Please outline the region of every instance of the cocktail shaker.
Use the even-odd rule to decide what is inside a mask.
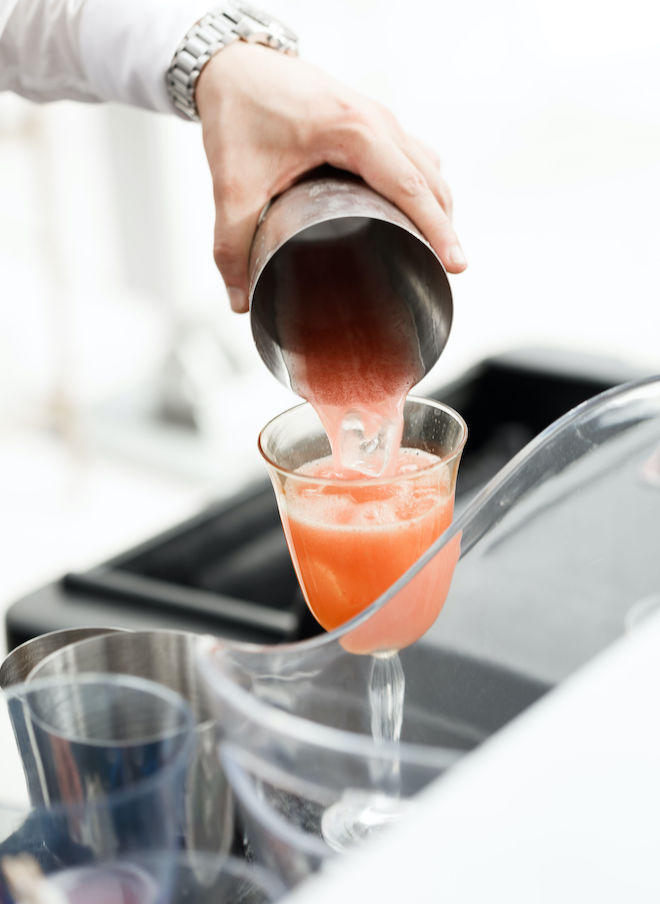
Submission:
[[[5,658],[0,665],[0,689],[6,689],[10,686],[24,682],[28,677],[30,673],[41,661],[54,652],[79,641],[111,633],[125,632],[127,629],[112,627],[83,627],[79,628],[63,629],[39,635],[30,639],[12,650]]]
[[[445,269],[430,245],[406,215],[356,177],[342,171],[324,167],[293,185],[271,202],[262,214],[251,248],[249,291],[251,327],[256,348],[268,368],[282,383],[296,390],[291,366],[295,356],[287,345],[290,333],[287,322],[295,296],[295,317],[311,316],[315,304],[323,304],[331,282],[336,281],[347,306],[359,305],[368,292],[375,318],[390,318],[397,333],[405,338],[416,361],[416,382],[424,376],[437,361],[447,341],[452,321],[452,296]],[[346,293],[348,250],[351,272],[362,274],[364,286],[358,285]],[[331,340],[341,342],[340,334]],[[320,282],[324,289],[319,297]],[[342,320],[340,309],[338,331]]]

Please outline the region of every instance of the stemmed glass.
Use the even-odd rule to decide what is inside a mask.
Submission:
[[[307,604],[321,626],[329,631],[347,622],[367,608],[406,572],[451,524],[457,471],[468,430],[462,418],[447,405],[411,397],[404,405],[401,447],[406,462],[392,474],[372,477],[359,473],[340,478],[322,467],[319,477],[318,463],[329,459],[330,448],[324,427],[310,404],[299,405],[275,418],[262,430],[258,444],[272,480],[289,550]],[[400,737],[406,683],[398,652],[420,638],[436,619],[450,585],[452,558],[439,557],[407,593],[402,594],[397,610],[389,609],[382,620],[375,620],[359,635],[353,635],[348,650],[372,655],[368,685],[372,737],[377,744],[396,743]],[[383,793],[366,795],[351,790],[326,811],[322,824],[323,837],[334,849],[343,850],[395,818],[401,808],[399,764],[394,758],[380,780]],[[452,549],[454,564],[459,549]]]
[[[371,477],[356,473],[348,478],[310,474],[309,466],[330,457],[330,445],[321,422],[309,403],[292,408],[269,422],[259,436],[259,447],[273,484],[284,531],[298,579],[309,608],[323,628],[330,631],[358,615],[393,585],[419,558],[451,523],[458,466],[468,430],[461,416],[444,404],[410,397],[404,405],[401,449],[410,450],[406,465],[392,475]],[[406,647],[421,637],[435,620],[449,587],[452,569],[432,567],[389,621],[371,625],[370,634],[353,641],[353,651],[383,656]]]

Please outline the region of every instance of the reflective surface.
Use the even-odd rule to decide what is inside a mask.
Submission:
[[[292,770],[284,770],[246,749],[231,742],[222,746],[222,761],[228,779],[235,794],[243,828],[246,857],[265,864],[279,875],[288,887],[293,887],[308,875],[321,869],[326,860],[334,853],[321,837],[321,822],[324,810],[338,798],[329,793],[325,783],[310,782]]]
[[[171,865],[163,859],[147,863],[146,854],[151,850],[173,849],[177,844],[184,772],[190,753],[192,715],[181,697],[153,682],[125,676],[86,675],[73,680],[64,678],[14,686],[0,696],[0,733],[3,756],[0,804],[0,895],[13,888],[13,897],[30,900],[36,895],[35,883],[56,876],[65,901],[85,900],[89,904],[130,904],[134,901],[166,902]],[[31,799],[32,788],[40,788],[37,802]]]
[[[126,674],[155,681],[182,696],[190,706],[196,723],[193,731],[194,747],[186,770],[184,811],[181,829],[183,843],[188,849],[227,853],[233,840],[234,822],[231,797],[220,765],[216,740],[217,728],[206,685],[195,666],[194,647],[197,636],[188,632],[166,631],[138,631],[84,639],[54,652],[41,661],[31,672],[28,680],[71,678],[81,674],[101,671],[108,674]]]
[[[391,313],[394,322],[410,324],[411,349],[420,362],[419,380],[436,363],[447,341],[452,321],[452,298],[448,280],[441,262],[410,220],[387,200],[347,173],[328,168],[284,191],[266,210],[253,241],[250,264],[250,315],[254,340],[260,355],[273,374],[286,385],[291,385],[287,346],[283,337],[291,300],[295,297],[307,301],[318,293],[318,253],[324,254],[330,243],[349,236],[352,254],[370,280],[370,297],[397,299]],[[341,278],[342,255],[337,252],[335,268],[330,265],[328,278]],[[304,305],[297,308],[297,316],[304,316]]]
[[[276,874],[256,864],[247,863],[237,858],[212,855],[206,852],[190,851],[186,852],[164,852],[160,855],[145,855],[144,861],[155,875],[159,873],[161,863],[170,865],[166,895],[167,904],[268,904],[279,899],[284,893],[284,887]],[[117,901],[109,901],[108,904],[133,904],[121,899]],[[147,904],[141,898],[136,900],[135,904]],[[92,902],[81,900],[79,904],[92,904]]]
[[[0,666],[0,688],[6,688],[12,685],[25,681],[32,670],[47,656],[55,651],[78,641],[124,630],[124,629],[105,627],[90,627],[84,628],[64,629],[41,634],[15,647],[5,658]]]
[[[660,380],[655,379],[612,390],[575,409],[543,433],[512,461],[463,514],[453,532],[462,531],[462,554],[445,611],[428,636],[429,642],[512,669],[550,685],[562,680],[624,633],[627,613],[640,599],[658,592],[660,577],[657,560],[657,526],[660,521],[660,493],[656,479],[660,432]]]

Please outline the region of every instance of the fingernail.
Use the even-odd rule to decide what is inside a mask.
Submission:
[[[459,244],[455,244],[448,249],[448,259],[451,264],[458,267],[464,267],[467,265],[467,261],[463,251]]]
[[[227,287],[227,292],[232,310],[239,313],[247,310],[248,304],[246,295],[243,290],[235,287]]]

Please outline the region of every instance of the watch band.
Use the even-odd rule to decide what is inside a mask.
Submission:
[[[239,39],[262,44],[291,55],[297,54],[297,36],[280,22],[248,4],[235,2],[228,2],[219,7],[212,9],[188,31],[175,53],[166,75],[167,90],[176,109],[183,117],[200,121],[195,99],[196,82],[203,68],[218,51]]]

